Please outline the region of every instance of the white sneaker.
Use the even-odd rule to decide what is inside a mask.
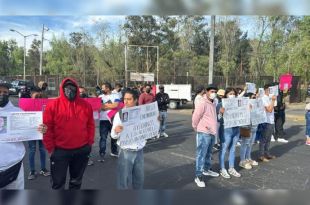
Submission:
[[[234,168],[229,168],[228,170],[229,174],[235,177],[239,177],[237,178],[241,177],[241,174],[237,172]]]
[[[202,176],[198,177],[195,178],[195,183],[196,183],[198,187],[204,188],[206,186],[204,181],[203,180]]]
[[[254,160],[252,160],[252,159],[247,161],[253,166],[258,166],[258,162]]]
[[[118,154],[110,153],[110,156],[118,158]]]
[[[239,140],[236,144],[236,146],[241,146],[241,142],[240,144]]]
[[[231,178],[226,169],[221,169],[220,171],[220,175],[225,178],[227,179]]]
[[[271,141],[271,142],[275,142],[275,139],[273,135],[272,134]]]
[[[240,161],[239,166],[243,168],[248,170],[251,169],[252,169],[252,167],[250,163],[248,161],[244,160],[245,161]]]
[[[163,135],[166,139],[168,136],[168,134],[164,133],[162,133],[162,137]]]
[[[161,135],[159,134],[157,134],[156,139],[159,139]]]
[[[288,143],[289,141],[283,138],[278,138],[277,141],[283,143]]]
[[[209,171],[203,171],[203,175],[208,176],[215,177],[219,177],[219,174],[218,173],[211,170],[207,170]]]

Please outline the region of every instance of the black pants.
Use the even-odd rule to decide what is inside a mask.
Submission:
[[[285,111],[278,111],[280,112],[275,112],[275,136],[274,136],[276,141],[279,138],[283,138],[284,134],[284,130],[283,126],[285,122]]]
[[[67,173],[68,167],[69,169],[70,178],[69,185],[69,189],[80,189],[82,182],[82,178],[89,159],[89,155],[91,151],[91,146],[87,145],[80,148],[70,150],[66,149],[56,148],[51,156],[51,177],[52,189],[64,189],[65,187]]]
[[[101,120],[99,126],[100,135],[99,146],[99,153],[102,157],[105,155],[106,151],[107,138],[109,134],[110,133],[112,128],[112,124],[107,120]],[[118,155],[117,144],[117,140],[112,138],[111,139],[111,153]]]
[[[260,156],[266,156],[270,155],[269,150],[271,139],[271,137],[274,132],[274,124],[265,123],[261,126],[263,126],[262,135],[260,141],[259,148]]]

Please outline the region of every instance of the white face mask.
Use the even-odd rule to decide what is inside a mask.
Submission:
[[[228,95],[228,98],[235,98],[235,95]]]
[[[216,98],[217,94],[215,93],[211,93],[210,95],[210,99],[213,100]]]

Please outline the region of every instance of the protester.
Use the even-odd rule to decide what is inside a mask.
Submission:
[[[263,162],[267,162],[271,159],[272,159],[276,158],[274,157],[276,156],[270,155],[269,150],[271,139],[272,134],[273,136],[274,130],[274,106],[276,98],[276,96],[272,95],[272,97],[268,96],[270,95],[269,89],[270,85],[266,84],[264,87],[265,94],[262,98],[264,107],[265,107],[267,118],[267,122],[262,125],[262,135],[260,141],[259,149],[260,155],[259,160]]]
[[[65,187],[67,173],[68,167],[70,176],[69,185],[69,189],[81,189],[83,175],[87,165],[92,144],[94,143],[95,127],[92,108],[90,104],[80,98],[77,82],[70,78],[65,78],[62,82],[60,88],[60,97],[47,104],[43,117],[44,123],[48,126],[48,130],[44,136],[43,141],[46,148],[50,154],[51,172],[51,177],[52,189],[64,189]]]
[[[38,87],[42,90],[41,91],[42,98],[48,98],[48,96],[47,89],[48,85],[45,81],[41,81],[38,83]]]
[[[225,178],[231,178],[230,174],[231,175],[235,177],[241,177],[241,174],[236,171],[234,167],[235,167],[235,148],[237,143],[239,139],[240,131],[239,127],[235,127],[229,128],[224,129],[224,120],[223,115],[225,111],[226,110],[222,107],[222,103],[219,103],[217,107],[217,111],[219,119],[220,125],[220,129],[223,134],[222,138],[220,139],[221,145],[220,153],[219,154],[220,170],[220,174]],[[224,98],[235,98],[237,94],[237,92],[234,88],[228,87],[227,89],[226,87]],[[228,148],[229,150],[229,166],[228,173],[225,167],[225,155]]]
[[[195,109],[195,106],[199,101],[203,99],[203,96],[206,92],[205,87],[202,85],[198,86],[197,87],[196,92],[194,100],[194,104],[193,105]]]
[[[151,84],[150,86],[149,84],[145,86],[145,92],[142,93],[139,98],[139,105],[149,104],[150,103],[155,102],[155,98],[153,94],[151,92]]]
[[[246,169],[252,169],[253,166],[257,166],[258,164],[256,161],[251,158],[252,147],[256,138],[257,125],[248,125],[250,126],[245,126],[245,127],[246,133],[245,135],[242,135],[242,132],[240,132],[240,136],[241,140],[240,155],[240,161],[239,166]],[[243,96],[245,97],[249,97],[251,99],[256,99],[256,95],[253,93],[247,93]],[[241,131],[242,128],[240,128],[240,131]],[[247,135],[249,136],[244,136]]]
[[[120,152],[118,161],[117,178],[117,185],[118,189],[142,189],[144,182],[144,162],[143,149],[146,143],[146,140],[143,140],[137,143],[133,143],[125,146],[120,144],[120,135],[124,128],[122,124],[120,113],[119,112],[115,115],[111,135],[112,138],[117,139],[117,143],[120,147]],[[124,98],[125,108],[133,107],[137,105],[138,95],[136,91],[129,89],[125,91]]]
[[[310,104],[309,102],[306,106],[305,111],[306,109],[306,115],[305,113],[306,121],[306,145],[310,145]]]
[[[206,96],[197,104],[192,117],[192,126],[197,133],[196,136],[196,161],[195,182],[198,187],[205,187],[205,182],[203,178],[203,175],[215,177],[219,177],[219,174],[211,170],[211,166],[212,148],[215,142],[215,137],[217,133],[217,121],[216,108],[213,102],[216,97],[217,86],[213,85],[209,85],[206,90]]]
[[[0,189],[24,189],[24,170],[22,161],[25,154],[25,148],[22,142],[10,142],[8,143],[4,142],[0,142]],[[0,83],[0,112],[3,113],[8,112],[6,113],[13,112],[21,112],[22,110],[12,104],[9,99],[9,92],[10,84],[4,83]],[[38,132],[45,133],[47,129],[47,125],[41,124],[38,128]]]
[[[157,93],[155,98],[158,104],[159,114],[160,124],[160,128],[159,132],[157,136],[157,138],[160,138],[162,136],[167,138],[168,136],[169,135],[165,133],[166,128],[167,116],[167,112],[168,106],[170,101],[169,96],[168,94],[164,92],[164,87],[165,86],[161,85],[159,87],[160,92]]]
[[[37,173],[35,169],[35,159],[36,147],[37,143],[39,145],[40,161],[41,169],[39,173],[41,175],[46,176],[44,177],[50,176],[50,172],[46,169],[46,150],[43,144],[43,141],[41,140],[30,140],[32,141],[28,141],[29,149],[29,160],[30,172],[28,176],[28,180],[32,180],[36,178],[37,177]],[[38,98],[43,98],[43,94],[41,89],[38,87],[36,87],[32,89],[31,94],[31,98],[35,99]]]
[[[220,123],[218,120],[217,125],[217,131],[218,131],[217,133],[214,147],[213,147],[216,151],[220,149],[220,139],[224,138],[223,137],[223,129],[220,129]],[[225,90],[221,89],[219,89],[217,93],[217,97],[214,102],[216,107],[218,106],[218,104],[222,102],[222,98],[223,99],[225,94]]]
[[[103,94],[99,96],[101,98],[102,102],[102,107],[100,113],[100,119],[99,130],[100,134],[99,149],[99,153],[100,157],[99,162],[104,162],[104,158],[106,153],[106,150],[107,138],[112,128],[112,124],[109,119],[107,115],[109,110],[111,110],[118,107],[120,100],[117,95],[113,94],[112,92],[112,88],[111,84],[106,82],[107,83],[103,83],[102,88],[102,92]],[[111,138],[111,149],[110,156],[114,157],[118,157],[118,153],[116,141],[115,139]]]
[[[284,92],[279,89],[279,94],[277,97],[276,104],[274,107],[274,112],[275,126],[275,130],[274,139],[273,137],[271,141],[275,141],[279,142],[286,143],[289,141],[285,139],[284,138],[284,128],[283,128],[285,121],[285,109],[286,107],[284,97]],[[278,85],[278,82],[277,84],[274,85]]]
[[[118,96],[118,100],[119,98],[121,101],[122,97],[122,85],[120,83],[116,83],[114,88],[112,92],[114,94]]]

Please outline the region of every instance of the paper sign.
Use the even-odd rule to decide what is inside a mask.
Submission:
[[[263,123],[264,123],[268,120],[267,119],[265,108],[263,104],[263,102],[261,98],[257,99],[250,99],[251,111],[251,115],[250,113],[251,119],[251,124],[253,125],[257,125]]]
[[[294,77],[290,74],[283,74],[285,75],[281,75],[280,78],[280,82],[279,84],[280,90],[290,89],[292,86],[292,77]]]
[[[123,102],[119,102],[118,107],[114,108],[115,109],[110,110],[107,112],[107,116],[110,122],[112,121],[112,119],[118,111],[124,107],[124,103]]]
[[[255,95],[256,91],[256,85],[253,83],[246,82],[248,83],[246,83],[247,89],[247,93],[254,93]]]
[[[277,85],[275,86],[269,87],[269,91],[271,95],[278,96],[279,94],[279,86]]]

